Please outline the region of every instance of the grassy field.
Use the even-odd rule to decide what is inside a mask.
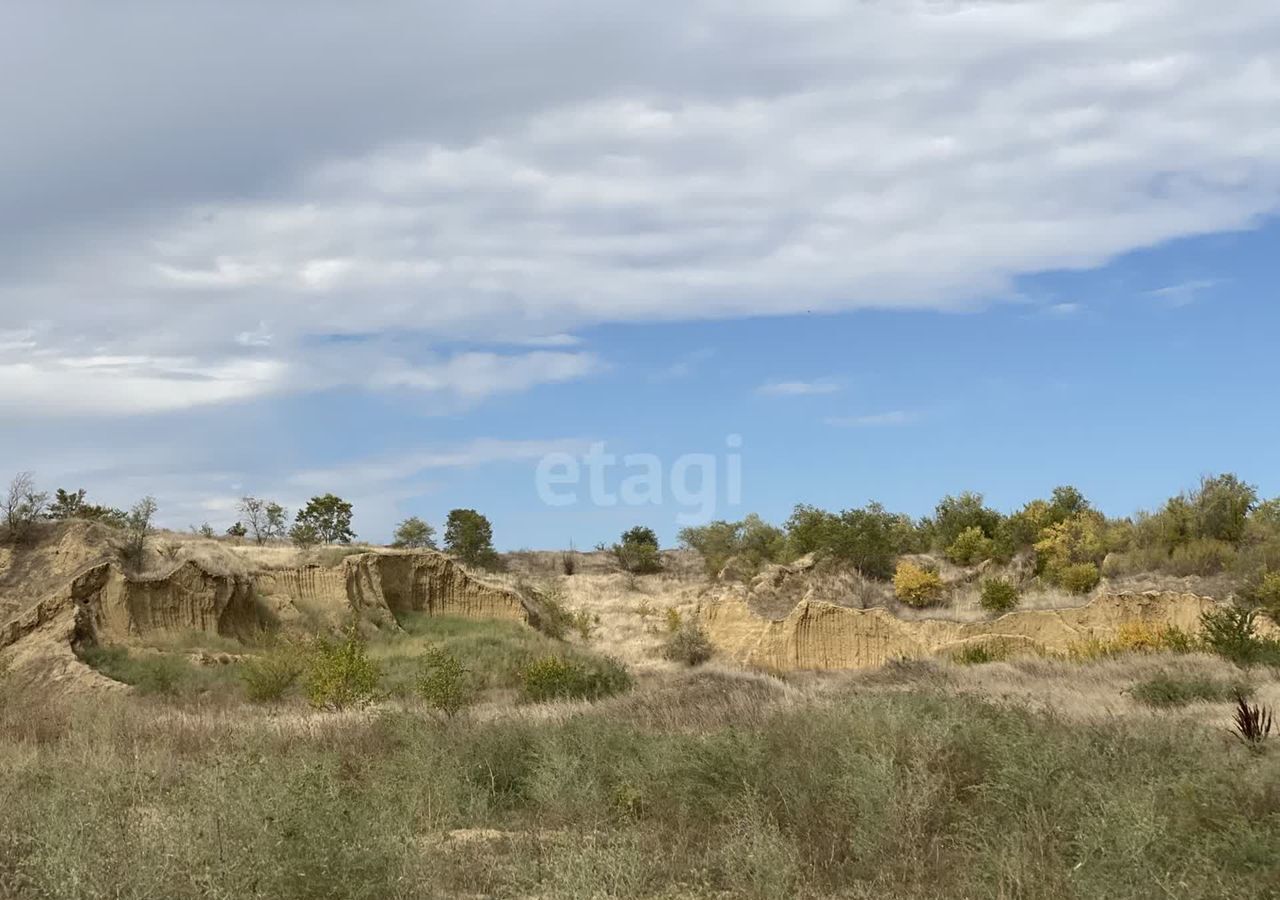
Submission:
[[[360,713],[321,714],[297,706],[273,710],[173,704],[163,696],[51,702],[5,695],[0,724],[0,896],[95,898],[489,897],[1026,898],[1275,897],[1280,882],[1280,758],[1275,747],[1252,751],[1223,728],[1135,700],[1133,715],[1082,718],[967,694],[980,678],[1016,679],[1020,670],[1001,665],[892,671],[807,685],[707,669],[658,679],[599,704],[496,704],[446,722],[402,704]],[[1164,681],[1155,695],[1197,701],[1196,678],[1155,660]],[[1072,669],[1083,682],[1112,678],[1124,663],[1113,660]],[[485,637],[453,622],[450,639],[483,654]],[[1152,677],[1142,668],[1130,677],[1135,685]]]

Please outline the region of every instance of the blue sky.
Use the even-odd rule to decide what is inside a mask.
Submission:
[[[337,5],[281,3],[237,13],[209,0],[172,15],[158,2],[68,14],[32,6],[15,12],[0,47],[19,75],[0,84],[0,117],[11,125],[0,158],[0,466],[119,505],[154,493],[166,525],[230,524],[236,498],[250,492],[295,506],[327,490],[354,501],[360,536],[381,541],[410,513],[439,525],[449,508],[470,505],[490,515],[502,548],[590,546],[642,522],[671,542],[689,506],[671,497],[670,474],[693,454],[713,454],[720,466],[715,516],[784,519],[797,501],[839,509],[877,499],[893,509],[924,515],[943,494],[973,488],[1004,509],[1072,482],[1111,514],[1153,506],[1206,473],[1231,470],[1279,495],[1275,286],[1280,229],[1280,7],[1229,0],[1210,9],[1189,0],[1027,0],[1017,3],[656,2],[610,7],[556,0],[528,6],[392,2],[353,13]],[[537,466],[603,443],[606,453],[652,455],[668,480],[662,505],[544,504],[537,489]],[[728,503],[728,457],[741,456],[741,503]]]

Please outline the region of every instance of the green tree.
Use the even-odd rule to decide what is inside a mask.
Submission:
[[[644,526],[636,526],[623,533],[621,542],[611,548],[621,570],[633,574],[650,574],[662,571],[662,563],[657,535],[652,529]]]
[[[961,534],[971,528],[979,528],[986,537],[994,538],[998,533],[1003,517],[998,511],[985,506],[982,493],[965,492],[957,496],[946,496],[937,506],[933,520],[936,543],[940,550],[953,545]]]
[[[1197,536],[1238,544],[1244,536],[1248,518],[1258,501],[1256,487],[1245,483],[1233,474],[1205,477],[1191,499]]]
[[[298,536],[314,535],[315,542],[349,544],[356,535],[351,529],[353,509],[351,504],[332,494],[312,498],[304,509],[298,513],[293,531],[290,536],[297,542]]]
[[[398,524],[393,537],[393,547],[407,549],[436,548],[435,535],[435,529],[421,518],[417,517],[411,517]]]
[[[288,530],[288,514],[286,508],[275,502],[248,496],[243,498],[238,505],[248,532],[259,545],[269,540],[286,538]]]
[[[446,550],[468,565],[492,569],[498,568],[500,561],[493,544],[492,524],[486,517],[473,509],[454,509],[448,514],[444,538]]]
[[[147,543],[154,532],[153,520],[158,508],[157,502],[153,497],[147,496],[134,505],[126,515],[124,527],[124,540],[120,550],[127,561],[136,566],[141,565],[143,561]]]

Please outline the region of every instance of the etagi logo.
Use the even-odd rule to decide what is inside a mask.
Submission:
[[[723,458],[711,453],[680,454],[667,465],[657,454],[637,453],[621,456],[608,452],[604,442],[593,444],[585,455],[579,456],[563,452],[549,454],[540,460],[536,472],[537,493],[543,503],[552,507],[567,507],[586,502],[599,507],[664,505],[668,496],[683,509],[675,518],[680,525],[694,525],[716,518],[720,501],[731,507],[742,503],[742,437],[736,434],[727,436]]]

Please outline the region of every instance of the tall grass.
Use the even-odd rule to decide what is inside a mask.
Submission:
[[[758,680],[709,674],[678,683],[697,702],[665,702],[660,718],[640,693],[614,699],[568,717],[437,721],[408,713],[319,717],[324,728],[265,717],[157,716],[147,707],[117,701],[0,710],[0,895],[55,898],[429,897],[1001,897],[1036,898],[1263,897],[1280,881],[1280,773],[1270,752],[1253,753],[1224,733],[1160,717],[1079,725],[1049,716],[934,693],[828,694],[825,702],[760,702]],[[744,693],[730,716],[706,699]]]

